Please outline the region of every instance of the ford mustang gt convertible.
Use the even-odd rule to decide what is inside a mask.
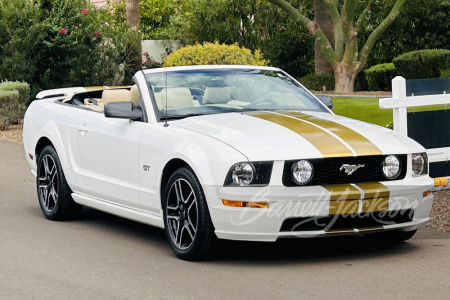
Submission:
[[[85,206],[164,229],[172,250],[181,259],[198,260],[210,257],[220,240],[236,240],[273,242],[281,238],[301,238],[338,235],[359,234],[371,239],[399,242],[409,239],[428,220],[433,198],[430,192],[434,182],[428,175],[428,159],[423,147],[409,138],[388,129],[336,115],[321,101],[285,72],[277,68],[248,66],[188,66],[138,71],[133,78],[135,84],[127,87],[74,87],[40,92],[27,110],[24,122],[24,145],[27,162],[35,176],[39,203],[45,217],[51,220],[62,220],[76,217]]]

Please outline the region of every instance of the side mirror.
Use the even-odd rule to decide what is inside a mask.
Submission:
[[[112,118],[120,118],[125,119],[136,120],[141,118],[143,114],[141,110],[136,108],[133,109],[133,103],[129,101],[122,101],[120,102],[109,102],[105,104],[104,109],[104,113],[105,117]]]
[[[316,95],[317,98],[330,109],[333,109],[334,107],[331,97],[326,95]]]

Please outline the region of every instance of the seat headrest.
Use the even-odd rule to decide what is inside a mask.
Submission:
[[[131,101],[133,103],[133,107],[136,107],[138,99],[139,99],[140,93],[139,95],[139,90],[136,84],[134,85],[133,85],[129,92],[128,97],[128,101]]]
[[[102,96],[102,101],[103,103],[114,102],[123,101],[127,101],[129,96],[130,91],[127,89],[107,89],[103,91]]]
[[[203,98],[203,104],[223,104],[228,103],[231,99],[231,88],[229,87],[212,87],[206,86],[205,91]]]
[[[193,98],[189,89],[184,87],[178,88],[163,88],[160,92],[155,94],[156,101],[159,109],[166,109],[166,96],[168,100],[167,105],[167,109],[173,109],[189,107],[193,107]]]

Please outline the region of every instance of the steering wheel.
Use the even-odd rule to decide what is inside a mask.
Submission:
[[[248,107],[251,107],[260,105],[266,103],[271,104],[277,106],[278,106],[278,103],[276,101],[269,99],[261,99],[256,101],[255,101],[248,105]]]

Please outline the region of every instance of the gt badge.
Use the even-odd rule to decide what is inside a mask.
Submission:
[[[345,170],[345,173],[348,175],[352,175],[357,169],[365,167],[365,165],[360,165],[362,164],[356,165],[343,164],[340,169],[340,171]]]

